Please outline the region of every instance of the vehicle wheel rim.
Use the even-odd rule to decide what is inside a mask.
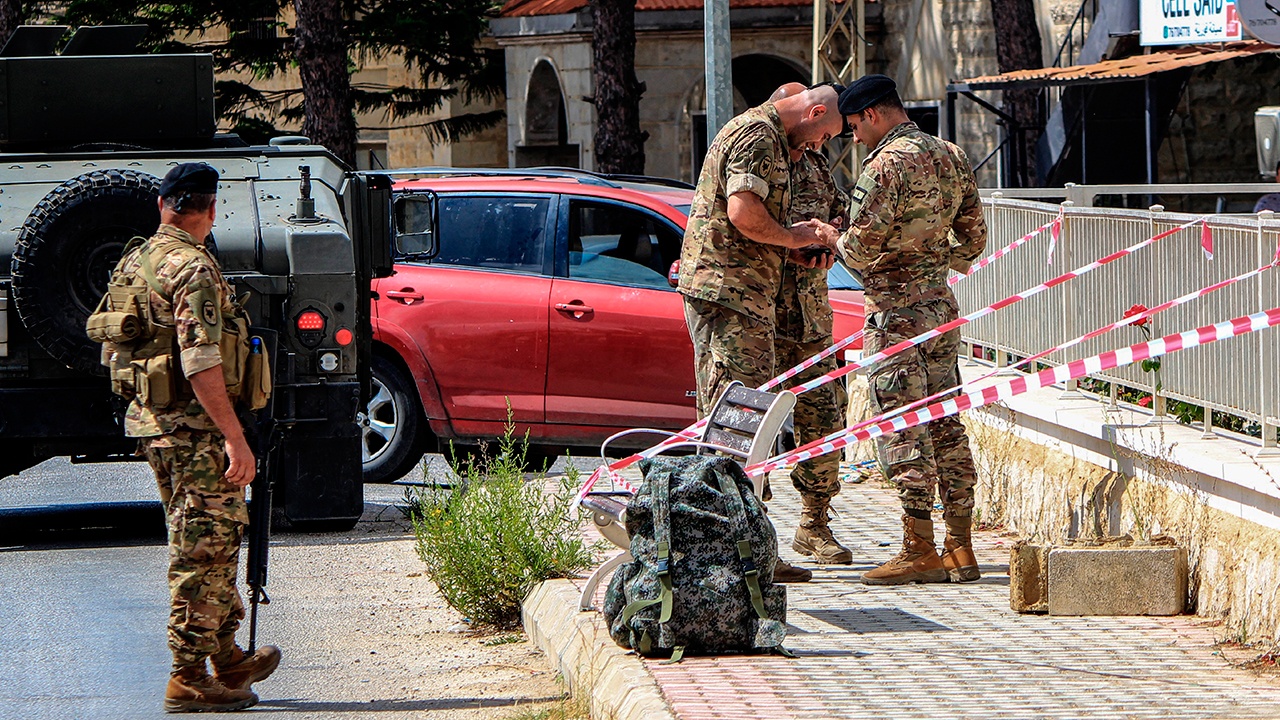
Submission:
[[[397,435],[399,427],[399,410],[396,406],[394,398],[388,387],[375,376],[371,380],[373,395],[366,407],[366,411],[358,414],[358,421],[361,425],[362,437],[362,462],[367,465],[380,459],[391,447]]]

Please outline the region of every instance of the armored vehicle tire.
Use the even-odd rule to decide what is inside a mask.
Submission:
[[[73,369],[95,374],[106,374],[99,362],[100,346],[86,338],[85,323],[105,291],[111,272],[128,241],[134,236],[151,234],[160,223],[156,199],[160,180],[152,175],[131,170],[99,170],[65,181],[44,197],[26,219],[17,238],[12,261],[12,282],[14,302],[19,318],[38,344],[50,355]]]
[[[364,480],[369,483],[388,483],[400,479],[420,461],[423,453],[419,430],[423,421],[417,394],[409,374],[395,362],[379,354],[374,354],[371,363],[371,397],[365,409],[358,416],[362,434],[362,456]]]

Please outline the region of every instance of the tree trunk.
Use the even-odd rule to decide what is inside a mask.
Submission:
[[[591,0],[594,17],[592,42],[594,57],[593,67],[594,95],[597,123],[594,137],[596,170],[607,173],[643,174],[645,165],[644,144],[648,134],[640,131],[639,102],[645,88],[637,80],[635,73],[635,0]]]
[[[0,48],[4,45],[17,27],[23,23],[21,0],[0,0]]]
[[[991,0],[999,71],[1003,73],[1017,70],[1041,68],[1044,64],[1039,29],[1036,17],[1034,0]],[[1021,134],[1012,141],[1019,143],[1023,155],[1026,184],[1035,184],[1037,173],[1035,152],[1042,124],[1038,107],[1039,89],[1013,89],[1004,91],[1004,107],[1006,112],[1014,118]]]
[[[327,148],[343,161],[355,167],[357,134],[348,66],[348,39],[340,0],[294,0],[297,17],[295,45],[303,92],[305,117],[302,132],[313,141]]]

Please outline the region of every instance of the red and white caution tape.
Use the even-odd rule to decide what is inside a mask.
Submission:
[[[1186,349],[1253,332],[1280,324],[1280,307],[1106,352],[975,391],[879,422],[872,426],[856,430],[843,430],[808,444],[788,454],[746,468],[749,476],[756,476],[835,451],[849,445],[907,429],[938,419],[1005,400],[1035,389],[1049,386]]]
[[[1024,236],[1010,243],[989,256],[972,265],[966,273],[953,275],[948,278],[948,285],[953,286],[959,282],[984,268],[988,265],[1038,236],[1059,221],[1056,219],[1043,225]],[[1056,239],[1056,233],[1052,236]]]
[[[966,324],[1088,273],[1155,243],[1202,221],[1198,218],[1189,222],[1163,232],[1028,289],[991,304],[986,307],[913,337],[890,346],[879,352],[861,359],[802,384],[792,390],[797,394],[811,390],[835,379],[882,361],[904,350],[920,345]]]
[[[1151,317],[1170,308],[1181,305],[1237,283],[1259,275],[1280,265],[1280,245],[1278,245],[1276,255],[1270,263],[1245,273],[1226,279],[1125,317],[1118,321],[1098,328],[1083,335],[1042,351],[1004,368],[998,368],[969,382],[952,387],[901,407],[892,409],[882,415],[865,420],[850,426],[848,430],[857,430],[904,413],[947,396],[968,386],[974,386],[1002,372],[1026,366],[1049,355],[1069,348],[1124,326],[1133,325],[1143,325]]]

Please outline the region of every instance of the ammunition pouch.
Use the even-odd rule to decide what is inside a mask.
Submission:
[[[135,399],[151,408],[162,409],[172,406],[176,401],[193,397],[190,385],[182,375],[173,347],[175,336],[170,328],[161,328],[156,336],[140,345],[108,342],[103,344],[103,364],[109,367],[113,393],[130,400]]]
[[[91,341],[102,343],[131,343],[145,338],[151,325],[146,286],[111,285],[103,296],[97,309],[90,316],[86,324],[86,334]]]
[[[248,355],[242,385],[241,401],[252,411],[260,410],[266,406],[273,390],[270,360],[265,346],[259,341],[254,352],[251,346],[251,351]]]

